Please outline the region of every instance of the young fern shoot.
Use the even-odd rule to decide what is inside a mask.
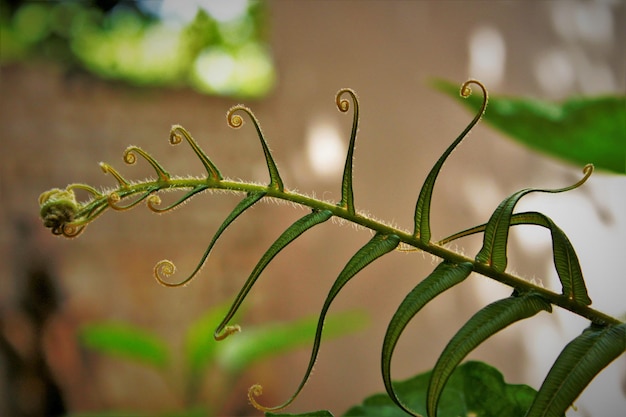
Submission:
[[[575,250],[564,232],[546,215],[536,212],[514,213],[515,206],[523,197],[533,192],[558,193],[569,191],[583,185],[593,171],[593,165],[585,165],[583,178],[573,185],[557,189],[525,188],[504,199],[496,209],[487,223],[456,233],[438,242],[432,242],[430,220],[432,195],[437,178],[448,157],[479,121],[487,109],[488,93],[484,85],[476,80],[468,80],[461,86],[460,95],[468,98],[473,84],[482,91],[482,104],[473,119],[436,162],[423,184],[416,203],[413,233],[407,233],[357,212],[355,208],[352,181],[352,165],[359,118],[359,100],[352,89],[341,89],[334,98],[339,111],[346,113],[353,106],[353,121],[341,186],[341,200],[335,204],[286,189],[257,119],[252,110],[242,105],[233,106],[226,114],[228,125],[236,129],[243,125],[242,112],[251,119],[259,138],[270,178],[268,186],[226,179],[189,133],[180,125],[173,125],[169,138],[172,146],[186,140],[207,170],[206,178],[174,177],[155,159],[139,147],[131,146],[123,154],[124,163],[134,164],[140,156],[155,169],[156,178],[143,181],[129,181],[109,164],[101,163],[102,170],[115,178],[117,185],[113,190],[99,190],[87,184],[70,184],[64,189],[52,189],[41,194],[39,200],[42,222],[56,235],[75,237],[106,210],[125,211],[145,202],[150,211],[159,213],[168,212],[203,191],[220,190],[245,195],[218,228],[193,271],[183,279],[172,282],[171,278],[177,269],[170,260],[159,260],[154,269],[154,276],[161,285],[172,287],[185,285],[197,276],[219,238],[238,217],[264,198],[280,199],[310,208],[310,212],[293,223],[270,246],[255,265],[214,334],[215,340],[222,340],[242,329],[239,325],[230,323],[264,270],[282,250],[310,229],[333,218],[339,218],[371,230],[374,236],[349,259],[330,289],[321,309],[308,365],[300,383],[290,398],[277,406],[264,406],[256,398],[263,392],[260,385],[251,386],[248,394],[252,406],[269,413],[285,408],[295,400],[310,377],[321,343],[325,319],[334,299],[350,280],[371,263],[400,247],[423,251],[442,259],[432,273],[413,288],[400,305],[389,323],[382,346],[381,369],[384,385],[389,396],[396,405],[411,415],[420,415],[406,404],[395,391],[391,376],[391,362],[397,342],[410,321],[425,305],[452,287],[465,281],[474,272],[498,281],[512,288],[511,296],[488,305],[470,318],[443,350],[433,369],[428,390],[426,409],[430,417],[437,417],[439,400],[452,373],[471,351],[507,326],[558,306],[589,320],[589,328],[565,347],[547,375],[533,403],[526,412],[527,417],[562,415],[598,373],[626,350],[626,324],[590,307],[591,303]],[[562,287],[561,293],[556,293],[507,273],[507,248],[510,227],[533,224],[551,231],[554,264]],[[483,234],[483,246],[473,259],[444,247],[448,242],[477,233]],[[165,190],[179,190],[185,193],[172,204],[162,208],[159,193]],[[90,197],[87,201],[77,202],[75,190],[86,191]]]

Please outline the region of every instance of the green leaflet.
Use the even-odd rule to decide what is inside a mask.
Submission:
[[[536,394],[535,390],[527,385],[519,385],[506,383],[501,373],[495,368],[482,362],[474,361],[469,361],[462,364],[455,369],[445,388],[439,404],[439,417],[523,417],[530,406]],[[422,415],[426,415],[427,387],[433,371],[427,371],[403,381],[394,381],[394,388],[397,394],[403,398],[409,407]],[[406,412],[399,408],[386,393],[379,393],[366,398],[361,405],[354,406],[345,413],[343,417],[407,417]]]
[[[136,146],[129,146],[125,151],[123,155],[123,159],[127,164],[131,165],[136,164],[137,154],[141,156],[154,168],[160,182],[167,182],[171,177],[169,173],[150,155],[142,149]]]
[[[250,400],[256,408],[265,411],[277,411],[286,407],[297,397],[307,381],[313,369],[321,343],[322,331],[324,327],[325,318],[332,302],[342,288],[346,285],[348,281],[364,268],[375,260],[392,251],[397,247],[400,241],[399,237],[395,235],[376,234],[372,239],[357,251],[342,270],[331,288],[323,305],[319,318],[309,363],[304,376],[301,382],[292,396],[283,404],[273,407],[265,407],[258,404],[253,396],[249,395]],[[260,386],[256,386],[251,389],[260,389]]]
[[[180,143],[182,141],[181,136],[186,140],[198,157],[207,171],[209,180],[218,181],[222,179],[222,175],[216,166],[211,161],[209,158],[186,129],[180,125],[173,125],[170,131],[170,143],[173,145]]]
[[[281,234],[278,238],[262,256],[246,281],[240,291],[228,312],[222,321],[218,326],[214,333],[214,337],[219,340],[225,337],[230,333],[227,324],[232,318],[236,312],[252,287],[262,272],[275,256],[286,246],[306,231],[314,226],[324,222],[332,217],[332,213],[326,209],[321,211],[315,211],[301,218],[295,222],[286,230]],[[227,334],[221,334],[226,328]]]
[[[227,111],[227,121],[229,126],[236,129],[243,125],[243,120],[240,115],[233,114],[237,111],[243,111],[249,115],[255,127],[263,150],[270,177],[270,182],[269,187],[280,191],[284,191],[284,185],[279,173],[279,172],[265,139],[259,123],[256,117],[250,109],[242,105],[236,105]]]
[[[626,158],[624,152],[626,146],[626,96],[616,96],[572,98],[561,103],[555,103],[529,99],[518,99],[492,96],[490,100],[490,110],[484,117],[487,123],[519,142],[531,148],[560,159],[578,165],[593,163],[597,168],[621,174],[626,174]],[[456,85],[447,81],[437,80],[432,84],[439,90],[456,97]],[[462,103],[473,110],[479,109],[480,100],[470,98]]]
[[[392,384],[390,367],[392,355],[398,340],[408,323],[424,306],[438,295],[463,281],[472,271],[472,263],[453,264],[444,261],[437,266],[433,272],[413,289],[402,302],[389,324],[385,336],[382,349],[381,362],[382,376],[387,393],[396,404],[411,415],[417,415],[404,404],[398,397]]]
[[[552,237],[553,256],[554,264],[562,286],[562,294],[566,296],[570,299],[585,305],[590,305],[592,302],[588,295],[580,264],[574,248],[564,232],[548,217],[541,213],[535,212],[526,212],[514,217],[516,222],[524,221],[525,223],[539,225],[550,229]]]
[[[221,235],[234,220],[245,211],[265,196],[266,192],[257,192],[253,193],[249,193],[233,210],[220,226],[216,232],[193,272],[185,279],[177,283],[170,283],[165,281],[161,276],[161,272],[174,271],[173,264],[168,260],[160,261],[155,267],[155,277],[160,284],[169,287],[175,287],[183,285],[191,281],[203,266],[213,247]],[[194,194],[203,190],[192,190],[183,198],[185,199]],[[166,273],[165,275],[170,275]]]
[[[543,310],[550,312],[552,311],[551,305],[538,295],[530,293],[519,296],[512,296],[492,303],[478,312],[457,332],[444,349],[432,371],[427,397],[427,413],[429,417],[436,417],[438,404],[447,381],[458,364],[475,348],[494,334],[517,321],[531,317]]]
[[[532,192],[557,193],[568,191],[578,187],[586,181],[593,171],[593,165],[586,165],[583,171],[585,175],[581,180],[570,186],[558,189],[547,189],[529,188],[521,190],[513,194],[502,201],[493,213],[485,227],[483,245],[476,257],[476,261],[483,263],[491,267],[498,272],[504,272],[507,264],[507,249],[509,230],[511,223],[512,213],[518,201],[524,196]]]
[[[164,341],[159,337],[131,324],[110,322],[106,323],[90,324],[85,326],[80,329],[79,336],[81,341],[85,346],[103,353],[110,355],[135,360],[153,366],[158,369],[164,368],[170,360],[170,354],[168,348]]]
[[[415,213],[414,236],[419,237],[422,243],[429,243],[431,234],[430,227],[430,209],[433,191],[436,179],[445,161],[452,152],[481,118],[485,111],[487,105],[488,97],[487,91],[483,84],[474,80],[469,80],[464,83],[461,88],[460,95],[464,98],[469,97],[471,93],[470,84],[473,83],[479,85],[483,92],[482,104],[475,117],[455,140],[446,150],[433,167],[429,173],[421,189],[416,205]]]
[[[359,106],[358,99],[354,91],[346,88],[347,89],[341,89],[336,95],[336,102],[338,109],[342,112],[347,112],[349,108],[349,102],[340,98],[345,93],[350,95],[354,104],[353,120],[350,140],[343,174],[342,185],[342,198],[339,206],[347,209],[349,213],[353,215],[355,214],[355,210],[353,194],[353,187],[352,183],[353,177],[352,173],[353,169],[354,149],[358,129],[359,115]]]
[[[592,325],[565,347],[553,365],[545,379],[526,417],[548,417],[563,414],[598,373],[615,359],[626,351],[626,323],[617,325],[602,327]]]
[[[521,225],[538,225],[549,229],[552,236],[552,243],[554,264],[562,286],[562,294],[575,301],[585,305],[591,305],[591,300],[588,295],[581,268],[574,248],[564,232],[547,216],[538,212],[526,212],[514,214],[511,218],[510,226]],[[437,243],[442,245],[462,237],[485,231],[486,223],[452,235]]]

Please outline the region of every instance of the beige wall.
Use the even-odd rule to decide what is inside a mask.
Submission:
[[[214,303],[232,298],[263,251],[283,229],[304,213],[287,205],[263,204],[248,213],[225,235],[199,277],[186,288],[170,290],[158,286],[150,276],[154,263],[163,258],[173,259],[181,271],[191,271],[215,229],[238,199],[221,195],[203,195],[173,213],[157,217],[141,207],[126,213],[107,213],[76,240],[57,239],[38,226],[36,199],[41,191],[77,181],[106,186],[115,182],[101,173],[97,163],[104,160],[116,166],[130,178],[143,178],[151,173],[145,166],[125,167],[120,156],[129,143],[147,149],[174,174],[202,174],[202,168],[188,148],[171,148],[166,141],[171,124],[185,125],[227,177],[266,181],[261,150],[250,125],[237,132],[226,127],[224,113],[236,101],[199,95],[187,90],[141,90],[80,75],[68,76],[52,65],[34,63],[4,68],[0,76],[1,182],[0,262],[20,270],[18,251],[51,260],[66,294],[67,309],[81,322],[118,318],[151,328],[177,345],[186,325]],[[473,116],[426,84],[434,75],[458,82],[481,75],[468,73],[468,43],[473,30],[484,24],[497,29],[506,43],[504,79],[491,85],[491,93],[521,94],[549,99],[576,93],[606,93],[606,82],[590,86],[577,80],[563,92],[545,92],[535,77],[535,64],[544,52],[557,48],[593,63],[605,64],[614,78],[609,90],[624,92],[624,61],[616,46],[624,41],[624,5],[613,8],[613,37],[601,45],[561,37],[551,24],[550,2],[373,1],[270,2],[271,44],[278,71],[278,87],[268,99],[247,102],[260,120],[287,187],[338,200],[341,178],[318,179],[306,162],[306,131],[320,117],[337,125],[348,141],[351,118],[336,111],[333,94],[341,87],[355,88],[361,99],[361,121],[356,153],[354,181],[356,208],[410,230],[416,196],[428,169]],[[370,393],[383,390],[379,370],[380,347],[388,321],[405,294],[434,267],[434,261],[419,254],[392,254],[362,272],[337,298],[334,311],[364,307],[373,319],[368,331],[324,344],[313,377],[290,412],[329,408],[338,414]],[[530,153],[484,126],[479,125],[446,165],[436,189],[432,220],[435,238],[484,221],[502,198],[519,188],[569,183],[579,170]],[[349,227],[329,224],[311,232],[278,257],[249,295],[253,323],[290,319],[316,313],[340,269],[370,234]],[[470,314],[508,290],[495,286],[485,295],[479,276],[428,308],[414,320],[397,348],[393,377],[402,378],[431,367],[442,347]],[[153,410],[177,406],[174,394],[154,375],[114,361],[105,361],[106,366],[97,367],[94,381],[100,406]],[[245,405],[246,386],[259,381],[265,386],[264,404],[283,402],[297,385],[308,360],[308,349],[252,369],[232,397],[242,402],[233,408],[254,415]],[[526,371],[529,366],[521,334],[514,329],[497,337],[471,357],[486,360],[501,369],[509,381],[538,384]],[[549,269],[549,252],[527,250],[516,240],[511,269],[526,277],[544,277]],[[9,306],[17,272],[3,266],[0,301]],[[13,226],[19,217],[33,224],[36,243],[20,243]],[[467,241],[462,249],[470,255],[478,249],[478,241]],[[576,75],[585,72],[581,59],[573,60]],[[602,195],[589,193],[599,201],[587,205],[603,207]],[[600,306],[603,291],[591,294]],[[548,315],[535,320],[551,322]]]

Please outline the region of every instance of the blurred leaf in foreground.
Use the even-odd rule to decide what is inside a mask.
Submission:
[[[560,103],[555,103],[530,99],[490,96],[487,110],[484,116],[485,122],[525,145],[533,149],[579,166],[592,163],[599,169],[626,175],[626,96],[581,97],[568,99]],[[480,95],[474,95],[464,99],[460,97],[457,84],[438,79],[432,83],[436,89],[457,98],[461,103],[476,111],[481,105]]]
[[[99,323],[87,325],[81,329],[80,336],[82,343],[86,346],[102,353],[112,356],[120,357],[133,360],[153,366],[160,369],[167,365],[169,358],[169,351],[164,341],[143,329],[124,323]]]
[[[300,347],[305,347],[311,344],[317,325],[317,316],[311,316],[289,323],[283,323],[269,324],[245,330],[225,343],[218,345],[217,361],[224,367],[233,372],[242,371],[254,363],[263,359],[285,353]],[[368,323],[367,314],[361,311],[349,311],[345,312],[339,312],[330,316],[324,326],[324,338],[337,338],[363,329]]]

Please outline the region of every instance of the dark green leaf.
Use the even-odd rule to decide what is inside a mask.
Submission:
[[[456,368],[444,390],[439,406],[438,412],[440,417],[454,417],[475,415],[481,417],[522,417],[534,399],[536,391],[527,385],[515,385],[507,384],[498,370],[481,362],[469,361]],[[431,375],[430,371],[401,382],[394,382],[394,390],[405,400],[408,407],[425,416],[426,408],[427,388]],[[399,408],[388,395],[382,393],[366,398],[362,405],[356,406],[347,411],[344,417],[406,417],[406,412]]]
[[[515,322],[532,316],[543,310],[551,312],[551,305],[538,295],[534,294],[527,294],[520,296],[513,296],[490,304],[478,312],[457,332],[444,349],[433,369],[428,391],[427,409],[429,417],[436,417],[438,402],[449,378],[456,367],[469,353],[483,342],[496,333]]]
[[[326,221],[332,217],[332,213],[326,209],[322,211],[315,211],[301,218],[292,224],[288,229],[284,231],[263,255],[260,259],[243,286],[225,317],[215,330],[214,334],[217,339],[234,315],[258,278],[263,271],[276,255],[290,243],[311,228]]]
[[[615,359],[626,351],[626,324],[602,327],[592,326],[568,344],[562,351],[550,370],[543,383],[531,408],[526,417],[548,417],[564,413],[597,374]]]
[[[518,215],[514,215],[513,223],[522,221],[528,224],[534,224],[549,228],[552,236],[553,257],[555,268],[559,277],[562,287],[562,294],[573,300],[585,305],[590,305],[592,301],[589,297],[578,258],[572,244],[564,233],[549,217],[537,212],[526,212]]]
[[[166,366],[170,358],[168,348],[164,341],[159,337],[140,328],[124,323],[97,323],[87,325],[81,328],[79,338],[84,345],[101,353],[134,361],[150,365],[160,369]]]
[[[235,338],[217,346],[217,361],[225,368],[231,372],[238,372],[265,358],[281,354],[287,351],[293,350],[311,342],[317,326],[317,317],[308,317],[297,321],[288,323],[278,323],[265,325],[254,328],[248,328]],[[363,329],[367,323],[367,317],[363,312],[353,311],[334,314],[329,316],[324,327],[325,337],[332,338],[346,335]]]
[[[382,375],[386,390],[393,401],[407,412],[412,413],[411,409],[401,401],[394,390],[391,378],[391,359],[398,340],[408,323],[427,303],[443,292],[463,281],[472,271],[472,263],[454,264],[441,262],[432,273],[415,287],[405,298],[392,318],[386,332],[382,349]]]
[[[436,179],[444,163],[452,152],[481,118],[485,111],[487,103],[487,92],[483,85],[473,80],[470,80],[462,85],[461,90],[461,97],[466,98],[470,96],[469,83],[477,83],[483,90],[482,104],[477,110],[477,114],[471,122],[446,150],[433,167],[429,173],[422,187],[416,204],[415,215],[414,235],[420,238],[421,242],[428,243],[431,235],[430,226],[430,209],[433,191]]]
[[[358,250],[356,254],[351,258],[341,272],[331,288],[320,313],[315,335],[311,356],[308,366],[302,379],[294,394],[284,403],[278,406],[269,408],[256,405],[254,406],[263,408],[267,411],[276,411],[286,407],[297,397],[307,381],[312,371],[319,351],[326,315],[333,300],[350,279],[372,262],[377,259],[395,249],[398,245],[400,241],[399,237],[395,235],[390,235],[376,234],[371,240]],[[253,401],[255,399],[251,396],[249,400]]]
[[[487,123],[521,143],[533,149],[579,166],[592,162],[597,168],[621,174],[626,174],[626,159],[624,151],[626,147],[626,98],[622,96],[613,96],[573,98],[559,103],[528,99],[521,99],[490,96],[489,109],[484,118]],[[434,87],[456,98],[458,92],[455,84],[441,80],[435,80]],[[480,107],[480,99],[471,98],[462,102],[474,111]]]
[[[552,241],[554,265],[562,285],[562,294],[573,300],[585,305],[591,305],[591,300],[588,295],[581,268],[575,251],[571,243],[563,231],[548,217],[541,213],[535,212],[514,213],[509,222],[511,226],[520,225],[538,225],[549,229],[552,236]],[[441,240],[438,244],[443,245],[459,238],[482,232],[486,229],[486,223],[460,232]]]
[[[571,190],[580,186],[586,181],[593,171],[593,166],[587,165],[584,169],[585,176],[578,182],[570,186],[558,189],[547,189],[529,188],[521,190],[513,194],[502,201],[492,215],[486,225],[484,233],[483,245],[476,257],[476,261],[483,263],[490,266],[499,272],[504,272],[507,265],[507,249],[509,230],[514,209],[516,205],[522,197],[532,192],[555,193],[559,193]]]

